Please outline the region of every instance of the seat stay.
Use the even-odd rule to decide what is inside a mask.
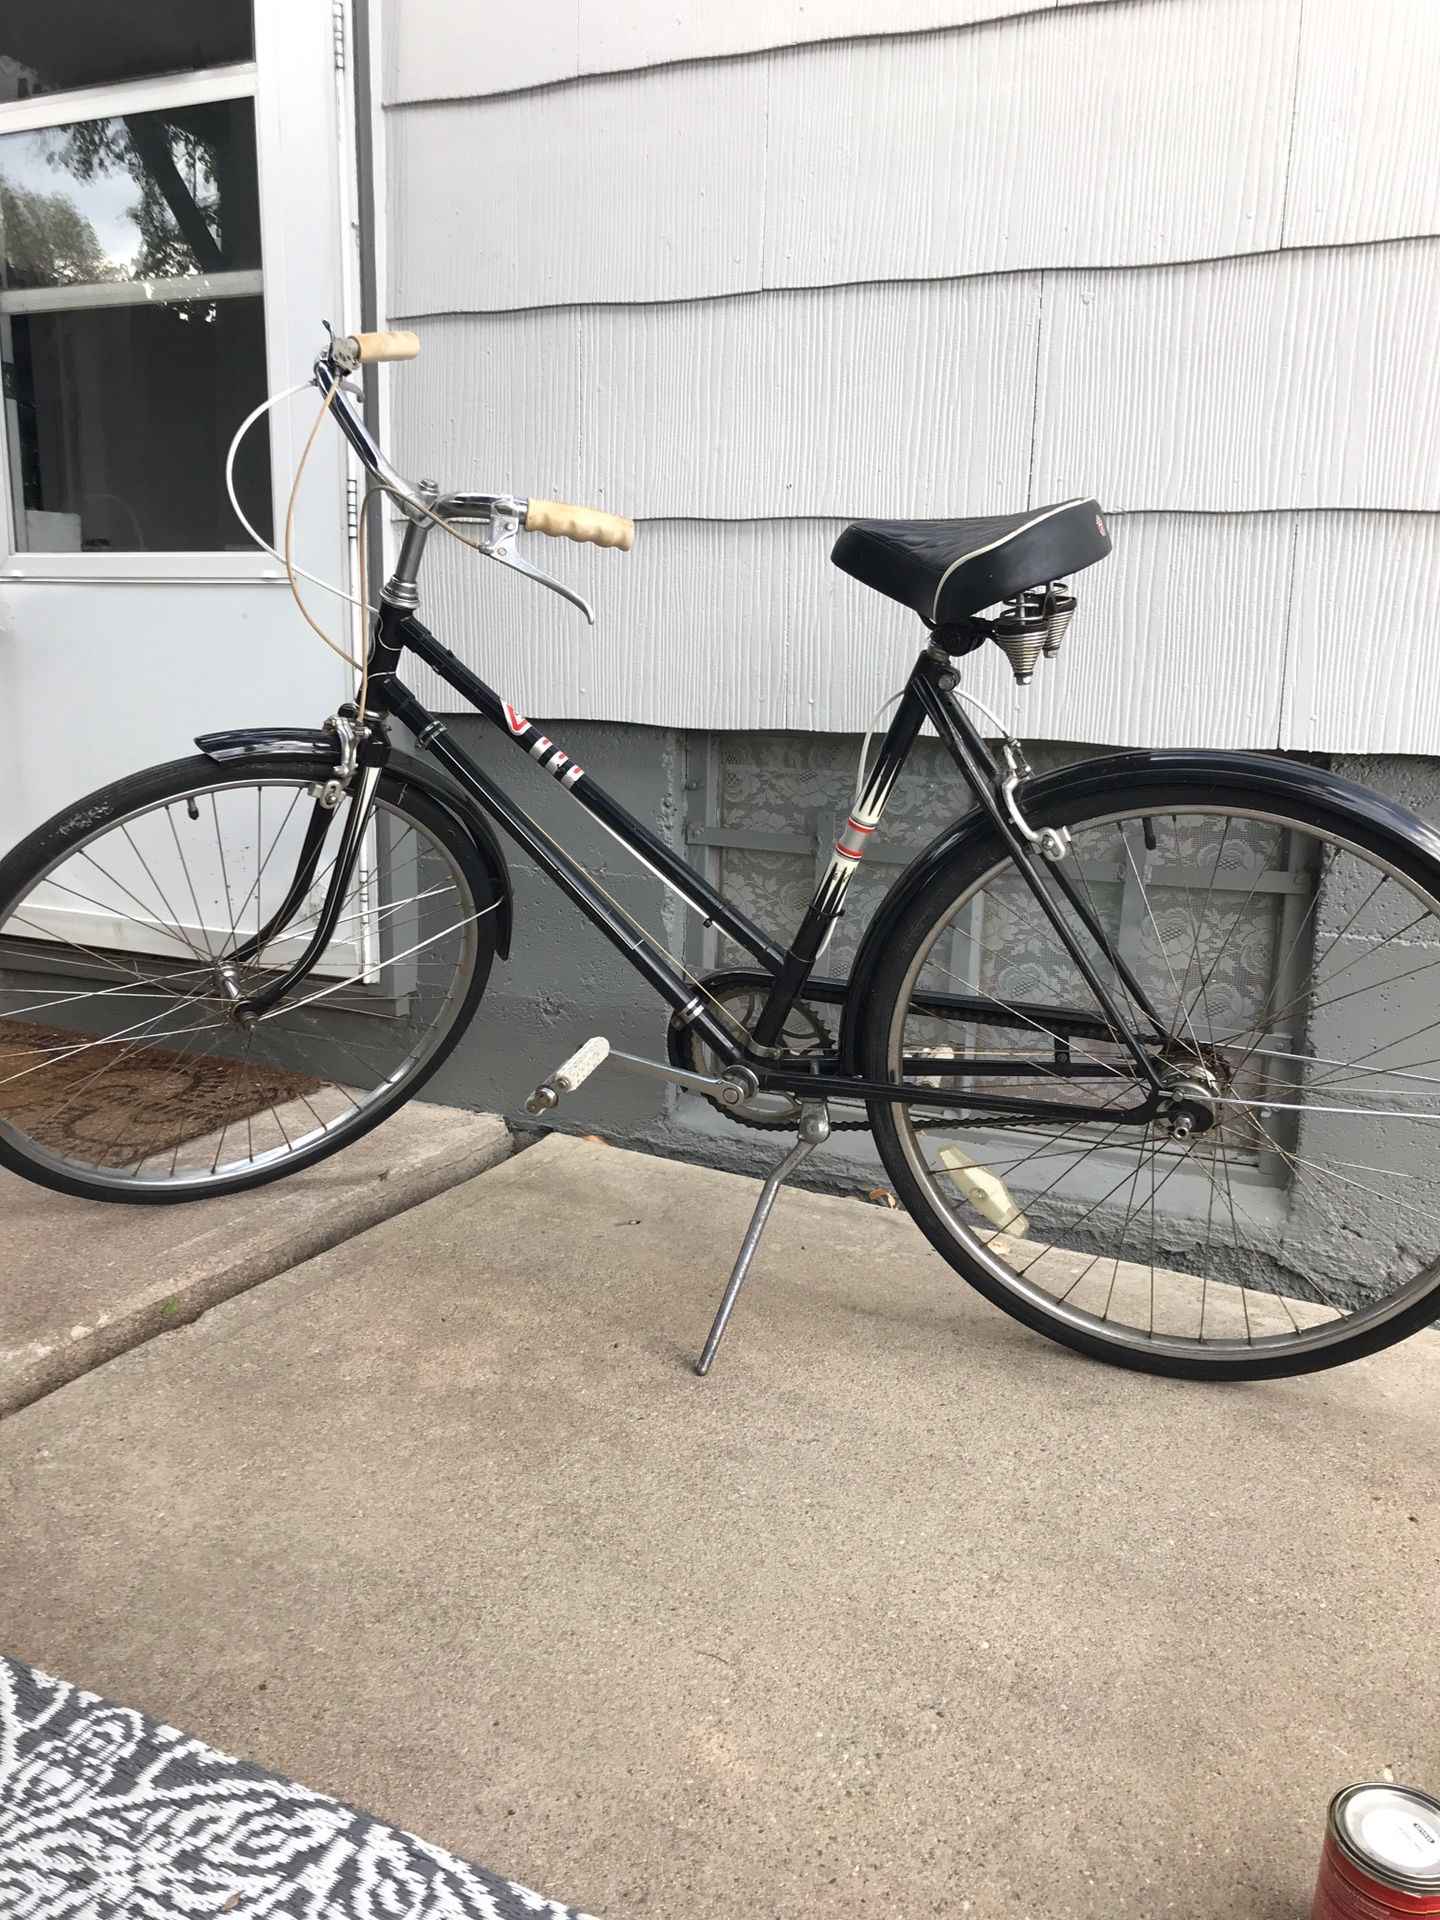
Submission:
[[[1036,902],[1093,995],[1112,1041],[1124,1047],[1145,1083],[1157,1097],[1163,1088],[1154,1063],[1046,884],[1035,855],[1000,802],[1000,772],[973,723],[952,695],[953,677],[915,675],[912,680],[924,704],[926,712],[996,830]],[[1113,965],[1116,958],[1113,947],[1101,934],[1102,950]],[[1099,923],[1092,920],[1087,930],[1096,932]]]

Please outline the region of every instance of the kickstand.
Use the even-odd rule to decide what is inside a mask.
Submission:
[[[798,1141],[774,1168],[764,1183],[703,1350],[694,1368],[702,1378],[709,1372],[740,1290],[759,1244],[779,1189],[830,1133],[829,1110],[823,1101],[805,1101],[801,1106]]]

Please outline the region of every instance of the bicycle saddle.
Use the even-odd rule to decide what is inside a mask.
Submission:
[[[1081,498],[1023,513],[956,520],[856,521],[843,530],[831,553],[833,563],[866,585],[907,606],[932,625],[947,625],[1030,589],[1061,580],[1105,557],[1112,548],[1103,513],[1095,498]]]

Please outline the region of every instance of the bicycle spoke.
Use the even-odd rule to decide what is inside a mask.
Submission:
[[[242,774],[157,800],[78,841],[38,874],[0,919],[0,1017],[0,1129],[46,1165],[80,1173],[105,1189],[205,1188],[254,1170],[262,1175],[351,1132],[380,1100],[394,1099],[459,1012],[477,947],[476,925],[495,905],[476,908],[461,867],[445,843],[384,801],[395,830],[379,842],[387,865],[351,879],[316,971],[249,1027],[238,1024],[245,994],[310,945],[335,872],[334,841],[321,849],[302,899],[259,951],[221,973],[219,961],[264,929],[293,886],[306,821],[314,823],[303,780]],[[64,899],[96,917],[125,950],[78,941],[35,906]]]
[[[958,1091],[966,1086],[967,1051],[980,1052],[987,1008],[1044,1038],[1057,1057],[1016,1045],[1013,1071],[985,1037],[986,1092],[1007,1105],[946,1119],[923,1107],[896,1113],[895,1124],[937,1222],[960,1224],[991,1207],[982,1179],[970,1204],[927,1142],[957,1135],[971,1141],[971,1164],[1003,1182],[1025,1231],[985,1237],[992,1271],[1071,1326],[1141,1350],[1202,1354],[1213,1367],[1319,1346],[1440,1286],[1440,1136],[1440,1020],[1418,1017],[1440,969],[1440,907],[1389,869],[1263,807],[1253,815],[1199,803],[1081,821],[1070,828],[1077,938],[1092,940],[1116,977],[1115,1006],[1156,1061],[1157,1099],[1137,1071],[1117,1098],[1139,1103],[1143,1125],[1087,1118],[1083,1081],[1098,1067],[1125,1076],[1100,1050],[1086,1054],[1034,1009],[1075,1003],[1073,958],[1028,913],[1015,866],[1003,859],[960,895],[916,948],[907,973],[908,1015],[894,1025],[892,1045],[913,1085],[937,1051]],[[1345,1206],[1349,1231],[1342,1256],[1323,1226],[1292,1228],[1326,1193]],[[1062,1080],[1077,1117],[1025,1118],[1024,1106]],[[924,1002],[942,988],[979,999],[977,1011],[946,1016]],[[993,977],[1026,982],[1007,1002],[975,982]],[[1125,986],[1122,963],[1148,996],[1144,1015]],[[944,943],[952,927],[962,932],[955,965]],[[950,1027],[960,1037],[951,1049],[931,1045]],[[1120,908],[1106,889],[1118,869]]]

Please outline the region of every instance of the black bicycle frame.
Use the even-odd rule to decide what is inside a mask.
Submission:
[[[920,653],[868,775],[801,925],[784,950],[433,635],[410,611],[384,601],[372,641],[368,709],[378,722],[393,715],[450,776],[467,799],[494,821],[574,903],[723,1064],[744,1064],[766,1090],[953,1107],[1018,1117],[1144,1121],[1154,1115],[1162,1090],[1155,1067],[1042,877],[1030,844],[1000,803],[1000,768],[952,692],[956,670],[942,648],[932,643]],[[787,1056],[781,1040],[787,1017],[809,989],[821,1000],[844,999],[844,983],[813,978],[816,963],[844,903],[851,879],[925,720],[932,722],[1094,996],[1097,1011],[1010,1008],[980,995],[922,992],[916,1010],[993,1027],[1038,1027],[1044,1014],[1054,1062],[1023,1062],[1007,1054],[923,1062],[926,1078],[997,1075],[1084,1079],[1116,1072],[1110,1064],[1070,1055],[1069,1040],[1082,1038],[1118,1044],[1131,1054],[1140,1100],[1126,1109],[964,1089],[869,1081],[841,1071],[838,1059]],[[400,660],[411,652],[571,794],[578,804],[692,908],[755,958],[757,981],[769,989],[751,1032],[744,1032],[610,896],[458,743],[399,676]],[[1066,877],[1057,876],[1063,898],[1137,1007],[1155,1021],[1142,990]]]
[[[1001,771],[953,693],[957,675],[942,635],[935,635],[916,660],[896,711],[799,930],[783,950],[547,737],[475,674],[414,617],[417,569],[433,522],[440,517],[506,516],[513,535],[526,503],[499,496],[451,495],[414,487],[391,466],[349,402],[332,349],[317,359],[314,376],[350,446],[381,487],[399,501],[409,522],[392,583],[383,595],[371,642],[368,711],[377,723],[360,744],[344,847],[353,847],[388,746],[385,716],[398,719],[459,786],[457,801],[493,818],[610,941],[726,1067],[743,1062],[761,1088],[806,1095],[818,1093],[1015,1115],[1144,1122],[1157,1111],[1164,1089],[1153,1063],[1044,881],[1033,853],[1034,838],[1013,808],[1007,812]],[[841,1059],[788,1056],[781,1040],[788,1016],[802,996],[844,1003],[845,983],[813,978],[815,965],[843,908],[849,885],[922,726],[930,720],[1095,998],[1097,1013],[1006,1006],[990,998],[923,991],[914,1001],[919,1011],[987,1026],[1038,1028],[1055,1047],[1054,1064],[977,1056],[922,1062],[926,1080],[1033,1072],[1053,1078],[1087,1078],[1114,1067],[1071,1055],[1069,1041],[1082,1037],[1117,1044],[1130,1054],[1142,1100],[1125,1110],[893,1082],[871,1082],[842,1071]],[[401,657],[412,652],[551,776],[640,862],[753,957],[765,1003],[748,1032],[461,748],[397,675]],[[1142,988],[1066,875],[1051,868],[1058,892],[1130,999],[1162,1040],[1165,1031]],[[291,972],[268,991],[274,998],[317,959],[325,941],[317,934]],[[330,890],[335,909],[349,877],[349,861],[338,861]],[[534,569],[497,545],[494,556],[533,573]],[[291,888],[303,891],[311,876],[301,873]],[[573,599],[569,589],[541,574],[550,586]],[[972,641],[958,638],[953,652],[969,651]]]

